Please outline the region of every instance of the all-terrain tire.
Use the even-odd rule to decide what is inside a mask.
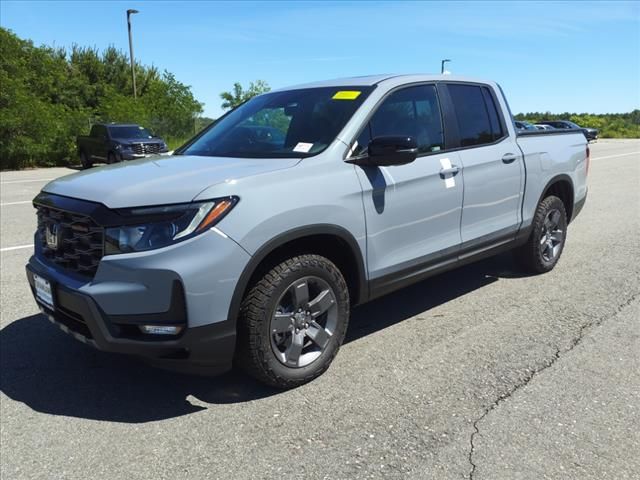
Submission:
[[[350,314],[349,293],[344,277],[334,263],[322,256],[311,254],[306,254],[289,258],[274,266],[251,286],[241,304],[238,321],[238,339],[236,355],[236,363],[249,374],[263,383],[280,388],[293,388],[313,380],[327,370],[337,353],[344,339]],[[281,300],[295,283],[315,278],[331,289],[335,301],[332,305],[332,315],[335,320],[335,328],[318,357],[307,365],[294,367],[286,365],[276,354],[273,343],[271,320],[274,316]]]
[[[561,199],[555,196],[548,196],[541,201],[536,210],[533,220],[531,233],[526,243],[515,251],[516,258],[523,267],[530,273],[539,274],[551,271],[559,260],[565,245],[568,221],[565,206]],[[555,238],[560,241],[554,244],[552,239],[550,244],[550,238]],[[550,237],[551,232],[556,233]]]

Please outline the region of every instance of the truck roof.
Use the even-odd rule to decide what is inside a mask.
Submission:
[[[323,87],[356,86],[371,86],[381,84],[387,84],[398,85],[415,82],[434,81],[459,81],[490,84],[495,84],[491,81],[470,77],[453,75],[433,74],[381,74],[373,75],[339,78],[296,85],[275,90],[273,91],[282,91],[296,89]]]

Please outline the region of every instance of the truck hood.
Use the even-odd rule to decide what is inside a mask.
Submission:
[[[271,159],[254,159],[219,157],[185,156],[156,156],[134,161],[119,163],[91,169],[57,179],[44,186],[43,191],[64,196],[101,203],[110,208],[122,208],[140,206],[180,203],[192,201],[203,190],[216,184],[277,170],[291,168],[299,162],[301,158]]]

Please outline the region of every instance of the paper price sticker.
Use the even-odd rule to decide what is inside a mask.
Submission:
[[[314,144],[310,143],[299,142],[293,149],[294,152],[307,153],[308,153],[313,146],[313,145]]]
[[[445,188],[451,188],[455,187],[455,179],[453,175],[454,174],[445,174],[444,177],[445,184]],[[449,158],[442,158],[444,159],[440,159],[440,161],[442,169],[449,169],[453,167]]]

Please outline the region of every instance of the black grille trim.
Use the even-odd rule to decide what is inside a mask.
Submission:
[[[157,143],[132,143],[132,149],[135,154],[156,154],[160,152],[162,146]]]
[[[104,229],[88,216],[69,212],[42,205],[36,205],[38,222],[37,237],[40,243],[43,260],[59,266],[64,270],[71,271],[84,276],[93,277],[97,271],[98,265],[104,254]],[[51,248],[47,245],[46,231],[55,224],[60,231],[57,249]]]

